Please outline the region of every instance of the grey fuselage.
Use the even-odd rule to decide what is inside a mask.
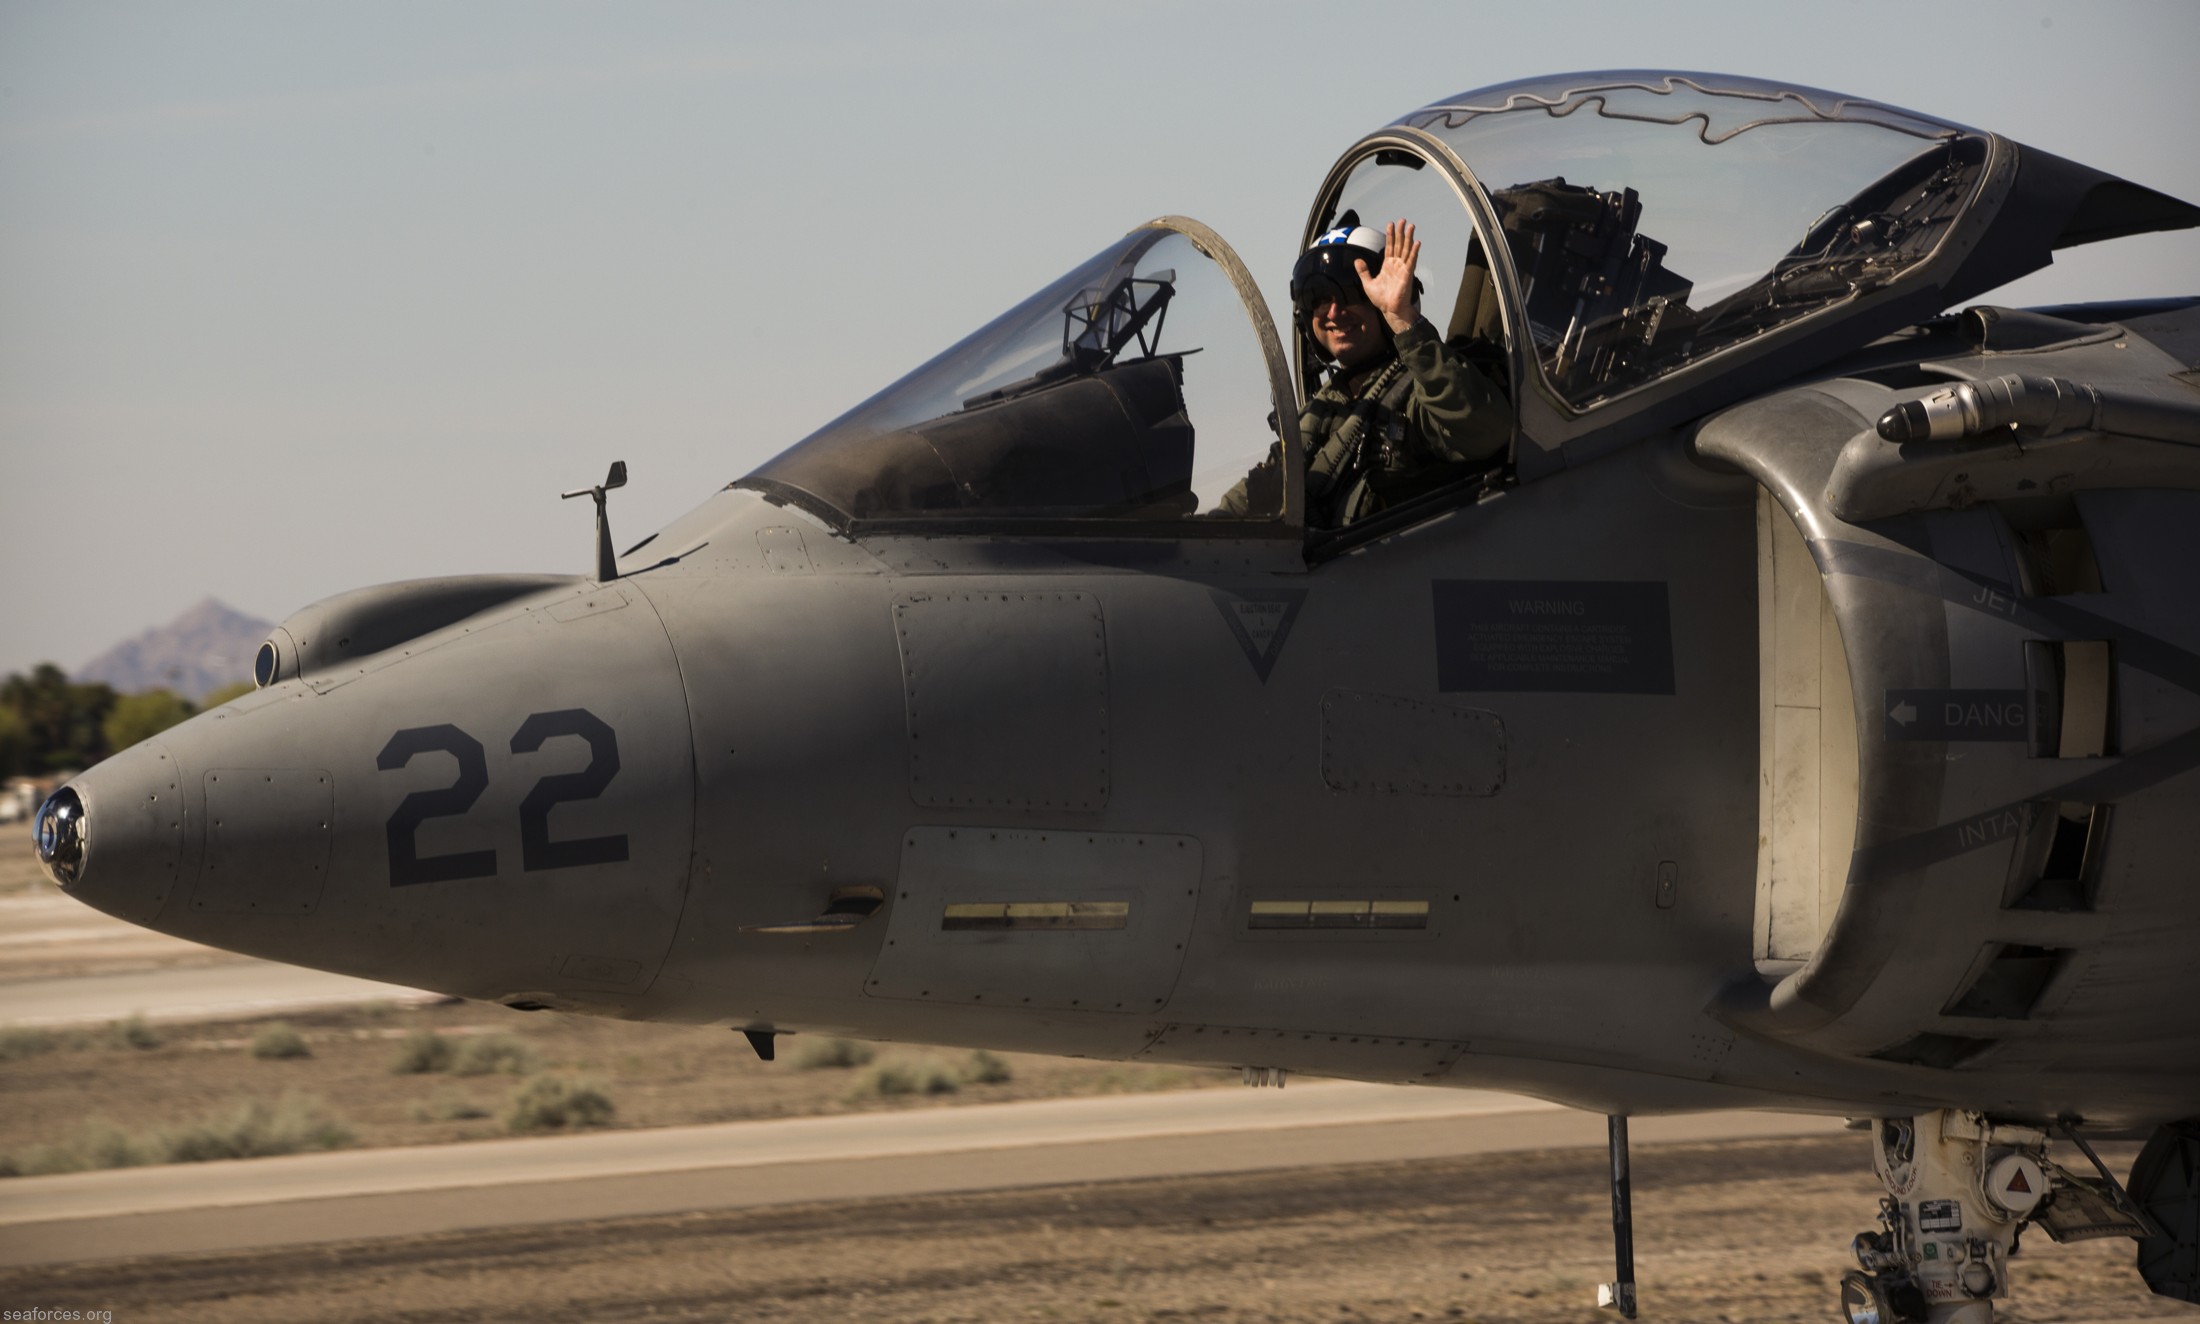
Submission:
[[[2028,600],[2013,526],[1993,507],[1922,495],[1910,511],[1849,525],[1827,509],[1827,475],[1888,401],[1883,348],[1871,374],[1804,383],[1309,564],[1295,540],[843,534],[798,508],[728,489],[626,558],[618,580],[509,583],[489,606],[360,658],[305,638],[290,676],[116,757],[76,782],[91,828],[80,897],[139,924],[239,951],[476,998],[610,1016],[1520,1090],[1613,1113],[1761,1106],[1854,1114],[1957,1107],[2132,1127],[2200,1111],[2200,980],[2193,971],[2192,764],[2127,777],[2083,907],[2018,907],[2009,881],[2049,827],[2013,818],[1930,858],[1873,852],[2118,769],[2193,730],[2200,498],[2188,491],[2083,490],[2106,592]],[[2026,639],[2102,636],[2104,621],[2148,643],[2119,645],[2112,748],[2072,764],[2005,730],[1918,741],[1880,718],[1883,694],[2025,691]],[[1824,623],[1824,713],[1855,818],[1812,817],[1831,880],[1795,914],[1768,862],[1781,757],[1770,751],[1775,630]],[[2021,1014],[1964,1006],[1984,949],[2062,954]],[[1816,559],[1800,599],[1773,591],[1783,538]],[[2012,602],[2090,615],[2056,625],[1992,602],[1995,582]]]

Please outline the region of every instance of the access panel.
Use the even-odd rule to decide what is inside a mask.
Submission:
[[[870,996],[940,1002],[1149,1014],[1165,1004],[1177,978],[1196,903],[1203,854],[1197,839],[1172,835],[919,826],[906,833],[885,945],[865,984]]]

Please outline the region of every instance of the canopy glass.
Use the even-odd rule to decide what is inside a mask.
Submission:
[[[1961,127],[1882,105],[1754,80],[1703,75],[1606,73],[1512,83],[1436,102],[1397,121],[1441,138],[1484,188],[1505,236],[1538,369],[1550,391],[1578,410],[1885,285],[1930,256],[1977,193],[1989,141]]]
[[[1211,234],[1200,241],[1164,222],[1132,232],[957,344],[776,457],[736,484],[822,507],[843,522],[867,524],[1076,521],[1116,527],[1189,522],[1257,529],[1279,525],[1283,512],[1283,481],[1256,482],[1236,515],[1222,513],[1223,498],[1274,446],[1289,397],[1279,351],[1243,270]]]

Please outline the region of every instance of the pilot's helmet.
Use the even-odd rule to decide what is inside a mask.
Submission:
[[[1366,303],[1366,295],[1354,262],[1364,260],[1371,275],[1381,269],[1386,240],[1383,232],[1359,224],[1357,213],[1348,209],[1338,220],[1338,225],[1319,235],[1295,263],[1289,289],[1295,316],[1303,333],[1312,310],[1333,298],[1343,304]]]

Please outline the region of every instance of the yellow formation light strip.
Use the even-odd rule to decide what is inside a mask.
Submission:
[[[949,904],[944,908],[942,930],[1096,930],[1126,928],[1130,907],[1127,901],[1070,901],[1066,902],[1001,902]]]
[[[1343,929],[1350,930],[1391,929],[1427,929],[1431,904],[1426,900],[1353,900],[1256,900],[1251,903],[1248,927],[1252,929]]]

